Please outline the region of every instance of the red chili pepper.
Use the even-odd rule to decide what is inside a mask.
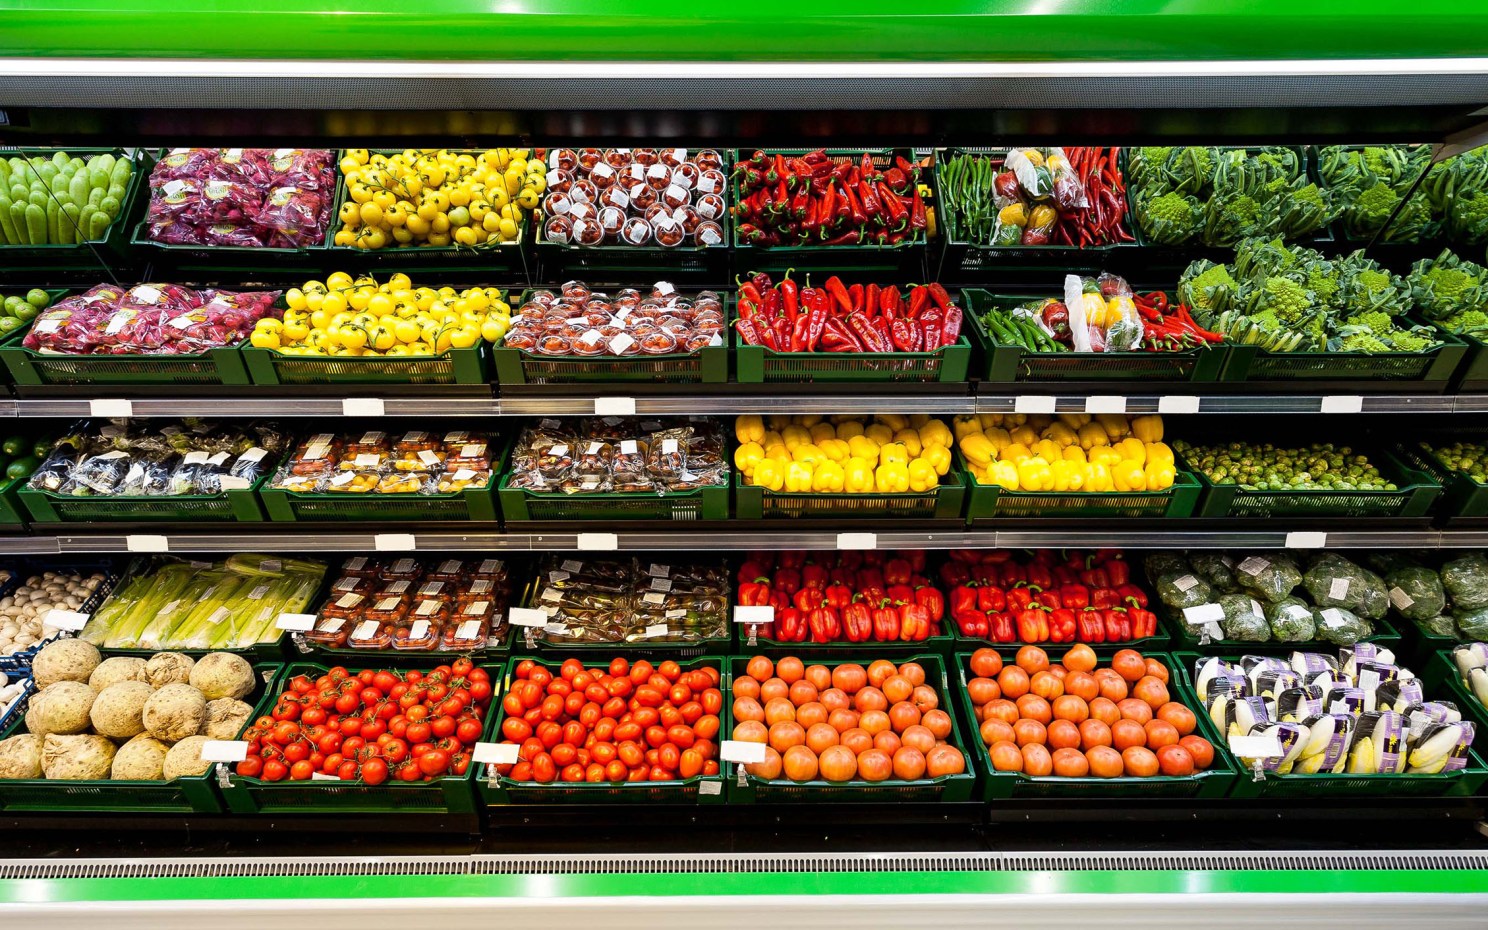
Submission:
[[[941,284],[937,282],[926,285],[925,288],[930,299],[939,310],[944,311],[952,304],[951,298],[946,288]]]
[[[942,333],[941,346],[947,346],[953,345],[957,342],[963,321],[963,314],[961,309],[952,303],[944,312],[944,321],[942,325]]]
[[[890,337],[894,350],[901,352],[914,352],[915,336],[912,324],[902,319],[895,319],[889,325]]]
[[[909,296],[909,303],[906,317],[911,320],[918,320],[928,305],[930,296],[928,287],[922,286],[917,286],[911,289]]]
[[[824,327],[824,339],[828,333],[834,334],[844,351],[861,352],[867,350],[859,338],[842,318],[834,317],[828,317]]]
[[[818,209],[818,228],[824,228],[835,225],[836,219],[837,194],[835,184],[829,184],[821,198]]]
[[[868,216],[855,190],[856,185],[844,182],[843,189],[844,197],[848,205],[851,222],[859,228],[868,224]]]
[[[883,205],[873,188],[873,184],[867,180],[861,180],[858,187],[858,197],[862,205],[864,214],[871,220],[881,220],[883,215]]]
[[[861,157],[859,165],[860,171],[860,178],[869,181],[875,181],[879,179],[880,175],[869,154],[865,151]]]
[[[897,286],[891,285],[881,289],[879,296],[879,312],[885,318],[891,320],[897,316],[901,302],[900,292]]]
[[[864,312],[863,300],[864,288],[861,283],[856,283],[846,288],[850,304],[848,312]]]
[[[889,215],[890,223],[901,228],[909,221],[909,212],[905,207],[901,196],[887,189],[886,185],[880,184],[878,188],[882,202]]]
[[[776,319],[771,326],[774,344],[771,348],[777,351],[789,351],[792,329],[791,323],[782,316]]]
[[[786,318],[794,324],[799,314],[800,300],[798,283],[790,278],[790,273],[795,269],[789,269],[779,286],[782,306]]]
[[[764,345],[764,341],[756,329],[752,320],[746,318],[735,321],[735,329],[747,345],[756,346]]]
[[[909,228],[913,230],[925,230],[928,225],[928,220],[926,206],[921,196],[918,185],[914,188],[909,220]]]
[[[822,338],[826,321],[829,315],[825,294],[818,292],[811,304],[807,330],[805,351],[814,351]]]
[[[938,311],[930,310],[922,314],[915,324],[920,329],[919,350],[927,352],[939,349],[942,336],[942,316]]]

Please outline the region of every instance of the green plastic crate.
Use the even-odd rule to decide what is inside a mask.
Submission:
[[[704,487],[693,490],[660,494],[654,492],[542,493],[508,486],[513,476],[508,472],[501,476],[497,492],[504,519],[509,522],[656,520],[683,522],[728,520],[729,489],[726,485]]]
[[[963,475],[955,469],[950,469],[937,488],[923,492],[885,493],[813,493],[777,492],[746,484],[738,471],[733,476],[737,520],[749,520],[785,518],[800,519],[873,519],[881,522],[886,518],[958,521],[963,518],[967,491]]]
[[[254,384],[483,384],[489,381],[490,349],[482,344],[466,348],[452,348],[439,355],[397,357],[292,355],[244,344],[240,353],[248,375]]]
[[[1422,441],[1399,443],[1394,450],[1401,460],[1429,475],[1442,486],[1441,501],[1437,508],[1438,513],[1449,518],[1488,517],[1488,484],[1477,482],[1463,472],[1450,468]]]
[[[815,656],[819,654],[858,654],[869,659],[883,658],[904,660],[911,655],[931,651],[943,657],[951,655],[956,644],[955,623],[946,615],[941,624],[943,632],[917,641],[875,641],[853,642],[842,640],[826,643],[818,643],[810,641],[786,642],[758,636],[752,644],[749,638],[749,625],[737,623],[737,649],[774,658],[794,655],[805,659],[808,665],[817,664]]]
[[[1475,724],[1474,748],[1479,752],[1488,751],[1488,709],[1463,682],[1452,655],[1452,651],[1450,647],[1431,655],[1421,672],[1423,681],[1437,694],[1456,704],[1464,719]]]
[[[15,333],[0,346],[0,358],[15,384],[26,386],[53,385],[245,385],[250,383],[238,345],[217,348],[194,354],[124,355],[76,355],[42,352],[24,348],[22,342],[29,331],[28,327]]]
[[[476,809],[468,771],[465,775],[446,775],[427,782],[390,780],[375,786],[333,779],[267,782],[259,778],[237,775],[230,765],[220,763],[214,766],[216,780],[229,811],[235,814],[317,814],[370,813],[470,814]],[[283,665],[244,730],[257,718],[269,714],[277,698],[294,676],[304,674],[316,677],[326,673],[333,665],[301,662]],[[486,667],[497,695],[499,667]],[[392,668],[385,665],[367,663],[349,668],[354,674],[364,668]],[[440,662],[432,660],[421,667],[433,669]]]
[[[18,495],[29,476],[22,476],[17,478],[7,479],[0,481],[0,530],[17,531],[26,525],[26,515]]]
[[[1443,490],[1428,473],[1408,466],[1390,452],[1367,449],[1365,454],[1384,476],[1399,487],[1396,491],[1317,491],[1292,490],[1274,491],[1245,490],[1234,484],[1214,484],[1199,469],[1190,469],[1181,454],[1175,453],[1176,462],[1195,476],[1204,491],[1193,515],[1199,517],[1320,517],[1397,518],[1424,517]]]
[[[699,775],[684,779],[630,783],[611,783],[521,782],[486,771],[489,766],[474,766],[476,795],[484,805],[569,803],[586,804],[719,804],[724,802],[724,775]],[[720,713],[719,739],[732,732],[731,702],[728,697],[726,659],[699,658],[679,663],[686,670],[708,665],[720,669],[720,688],[725,696]],[[561,658],[514,654],[508,665],[503,683],[503,692],[513,681],[517,663],[531,660],[557,673]],[[498,701],[498,712],[490,718],[484,739],[489,742],[501,742],[501,728],[506,716],[505,707]],[[579,656],[586,669],[609,668],[609,657],[601,660]]]
[[[1428,385],[1435,394],[1443,392],[1466,355],[1469,347],[1463,340],[1438,327],[1437,332],[1444,344],[1425,352],[1353,353],[1331,352],[1270,352],[1251,345],[1230,345],[1221,380],[1229,382],[1309,382],[1320,381],[1362,383],[1381,389],[1398,387],[1402,381]],[[1420,321],[1406,316],[1403,325],[1418,325]]]
[[[1306,642],[1285,642],[1276,640],[1253,642],[1221,638],[1202,643],[1193,626],[1186,623],[1181,614],[1172,612],[1159,603],[1157,607],[1160,619],[1171,627],[1173,648],[1177,650],[1201,652],[1205,655],[1225,654],[1286,655],[1296,651],[1335,652],[1340,648],[1335,644],[1321,640]],[[1375,621],[1371,621],[1375,632],[1361,641],[1388,648],[1399,655],[1404,638],[1399,628],[1388,617]]]
[[[988,309],[1012,307],[1038,298],[995,294],[985,290],[972,288],[964,291],[969,331],[986,361],[986,370],[978,372],[980,380],[999,383],[1044,381],[1197,382],[1214,382],[1228,379],[1221,376],[1231,347],[1226,345],[1196,348],[1180,352],[1032,352],[1020,346],[997,344],[981,318]]]
[[[1236,798],[1303,799],[1433,797],[1470,797],[1488,780],[1488,767],[1476,751],[1470,750],[1467,768],[1452,773],[1438,774],[1373,774],[1327,773],[1279,775],[1273,772],[1264,772],[1259,776],[1244,769],[1225,745],[1215,744],[1216,760],[1222,755],[1234,761],[1239,774],[1229,795]],[[1189,692],[1194,694],[1190,670],[1192,660],[1200,657],[1189,653],[1175,653],[1174,657],[1179,663],[1178,677]],[[1237,662],[1237,653],[1222,657]],[[1208,714],[1199,714],[1202,721]]]
[[[217,813],[224,811],[223,802],[212,786],[214,765],[202,775],[179,777],[171,781],[116,780],[108,779],[90,780],[0,779],[0,810],[7,812],[35,811],[44,812]],[[271,688],[280,667],[270,664],[256,664],[254,668],[257,685],[248,698],[250,702],[272,698]],[[23,708],[19,706],[9,725],[0,735],[2,739],[24,732]]]
[[[980,484],[958,451],[957,466],[964,474],[969,496],[968,525],[975,526],[982,520],[1018,518],[1083,518],[1102,519],[1131,518],[1183,518],[1191,516],[1198,501],[1201,487],[1194,475],[1182,469],[1176,471],[1173,485],[1161,491],[1061,492],[1010,491],[999,485]]]
[[[261,478],[250,488],[229,490],[216,495],[76,497],[23,487],[18,488],[16,496],[30,514],[32,522],[53,524],[79,522],[171,522],[194,523],[261,522],[265,519],[256,493],[267,479]]]
[[[1488,391],[1488,343],[1473,334],[1457,334],[1457,338],[1463,341],[1467,346],[1466,360],[1458,373],[1455,391],[1463,393],[1479,393]]]
[[[1158,660],[1168,666],[1170,698],[1192,709],[1197,719],[1197,733],[1215,746],[1214,761],[1209,769],[1186,776],[1117,777],[1113,778],[1045,776],[1032,776],[1019,772],[999,772],[992,768],[989,749],[980,738],[976,712],[967,688],[970,653],[962,652],[953,657],[958,676],[956,697],[964,723],[975,735],[976,748],[973,752],[981,781],[981,797],[989,801],[1019,798],[1213,798],[1227,796],[1239,775],[1239,770],[1233,759],[1223,749],[1219,735],[1190,688],[1181,682],[1175,671],[1175,657],[1164,653],[1143,653],[1145,657]],[[1120,648],[1133,648],[1129,643]]]
[[[9,269],[52,267],[99,266],[98,251],[121,257],[127,254],[129,231],[138,210],[143,210],[141,194],[152,166],[147,152],[138,152],[132,157],[122,148],[96,147],[55,147],[39,148],[21,146],[4,154],[8,157],[49,157],[59,150],[85,160],[93,155],[109,153],[120,159],[129,158],[135,163],[118,215],[108,228],[103,238],[79,244],[0,245],[0,264]]]
[[[962,722],[957,719],[944,659],[939,654],[920,653],[899,659],[917,662],[925,668],[927,682],[939,693],[942,708],[952,719],[952,731],[948,743],[963,752],[967,769],[962,774],[927,777],[910,781],[892,778],[877,783],[855,778],[845,782],[832,782],[820,778],[800,783],[783,778],[768,781],[749,774],[738,764],[730,780],[729,795],[731,802],[747,804],[888,803],[958,802],[971,800],[975,780],[974,765]],[[835,665],[845,663],[862,663],[863,657],[844,652],[823,657],[811,656],[812,664]],[[728,660],[729,686],[735,676],[743,673],[750,657],[734,656]]]

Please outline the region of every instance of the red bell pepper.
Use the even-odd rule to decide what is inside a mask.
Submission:
[[[953,619],[962,635],[974,638],[988,638],[990,634],[990,622],[988,616],[980,610],[968,609],[952,615]]]
[[[763,580],[740,583],[738,591],[737,603],[742,606],[763,606],[769,604],[773,592],[769,584]]]
[[[1148,605],[1148,596],[1139,586],[1128,583],[1117,586],[1116,590],[1121,599],[1123,604],[1146,609]]]
[[[1157,618],[1154,612],[1140,608],[1130,608],[1127,612],[1131,620],[1132,626],[1132,638],[1139,639],[1156,635]]]
[[[1071,609],[1062,607],[1051,611],[1048,620],[1051,643],[1070,643],[1076,641],[1077,633],[1077,624],[1075,612]]]
[[[1126,612],[1118,609],[1109,609],[1103,611],[1105,619],[1106,635],[1107,642],[1125,642],[1132,638],[1131,622]]]
[[[810,629],[811,641],[817,643],[829,643],[838,639],[841,634],[841,624],[840,619],[836,611],[828,607],[823,606],[811,610],[807,616],[807,622]]]
[[[824,594],[822,589],[807,587],[800,590],[794,595],[793,603],[796,608],[804,612],[809,612],[823,606],[825,602]]]
[[[1121,596],[1114,588],[1106,587],[1098,587],[1092,593],[1091,602],[1094,607],[1105,610],[1120,607],[1122,603]]]
[[[931,634],[931,625],[928,611],[921,605],[907,603],[899,608],[900,620],[900,641],[921,641],[927,639]]]
[[[887,591],[887,595],[891,602],[896,606],[914,603],[914,590],[906,584],[900,584],[898,585],[890,585]]]
[[[851,604],[853,600],[853,592],[850,587],[840,584],[831,584],[824,590],[824,601],[827,606],[839,611]]]
[[[1008,609],[1015,612],[1024,610],[1035,604],[1035,592],[1027,587],[1016,587],[1006,593],[1006,601]]]
[[[1055,609],[1063,606],[1057,592],[1053,590],[1038,590],[1035,594],[1035,601],[1040,605],[1048,609]]]
[[[825,588],[829,581],[829,576],[827,571],[823,566],[812,563],[803,566],[801,574],[803,587],[820,590]]]
[[[780,554],[779,559],[779,564],[781,568],[800,569],[806,564],[806,553],[801,551],[785,551]]]
[[[971,571],[965,563],[960,561],[948,561],[940,566],[939,574],[941,582],[949,587],[967,584],[971,579]]]
[[[1119,558],[1112,558],[1103,564],[1111,585],[1119,587],[1130,582],[1130,564]]]
[[[872,638],[874,630],[872,614],[867,605],[862,603],[850,603],[841,610],[841,622],[844,634],[849,642],[865,642]]]
[[[989,617],[990,629],[990,634],[988,638],[995,642],[1002,643],[1011,643],[1017,640],[1014,618],[1010,613],[1002,612]]]
[[[1065,584],[1059,588],[1059,594],[1062,606],[1076,610],[1083,610],[1090,606],[1090,593],[1088,588],[1082,585],[1074,584]]]
[[[905,584],[908,582],[914,570],[910,563],[906,559],[895,557],[887,561],[884,567],[884,579],[889,586]]]
[[[1102,643],[1106,642],[1103,613],[1093,608],[1080,611],[1077,615],[1079,640],[1086,643]]]
[[[794,595],[801,587],[801,572],[798,568],[781,567],[775,571],[773,586],[782,591],[788,596]]]
[[[1110,587],[1110,580],[1105,568],[1101,566],[1096,566],[1087,569],[1081,573],[1081,581],[1091,588],[1103,588]]]
[[[856,584],[860,592],[868,590],[875,590],[880,591],[885,590],[887,586],[881,570],[877,567],[865,567],[857,571]]]
[[[875,641],[884,642],[898,641],[900,632],[900,614],[896,608],[889,606],[883,606],[873,610],[872,614],[874,627],[873,637]]]
[[[774,623],[775,631],[774,639],[785,642],[803,642],[807,634],[807,628],[804,617],[800,611],[793,607],[788,607],[776,610]]]
[[[1017,623],[1018,639],[1027,643],[1041,643],[1049,641],[1049,633],[1048,612],[1040,607],[1028,607],[1017,612]]]
[[[943,593],[934,587],[924,586],[915,589],[915,603],[926,609],[931,622],[937,624],[941,622],[945,615],[945,599]]]
[[[950,613],[954,617],[964,611],[977,610],[979,590],[965,585],[958,585],[952,589],[950,599]]]

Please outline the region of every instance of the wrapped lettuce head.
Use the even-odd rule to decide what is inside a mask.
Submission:
[[[1251,554],[1240,560],[1235,568],[1234,577],[1241,590],[1266,602],[1278,602],[1287,597],[1302,583],[1303,575],[1292,557],[1285,553],[1268,552]]]
[[[1265,614],[1273,639],[1283,642],[1307,642],[1318,638],[1314,615],[1306,603],[1299,598],[1289,596],[1265,606]]]
[[[1457,609],[1463,611],[1476,611],[1488,607],[1488,560],[1480,553],[1472,553],[1448,561],[1442,566],[1440,578],[1445,589]]]
[[[1179,610],[1211,602],[1212,590],[1209,584],[1187,569],[1177,572],[1169,572],[1158,577],[1155,587],[1159,598],[1166,606]]]
[[[1446,591],[1439,575],[1431,569],[1419,566],[1411,566],[1396,569],[1388,574],[1385,579],[1391,603],[1403,617],[1415,621],[1427,620],[1442,613],[1446,607]]]
[[[1271,640],[1270,627],[1261,607],[1251,596],[1243,594],[1227,594],[1220,597],[1217,602],[1224,614],[1220,622],[1225,638],[1249,642],[1265,642]]]
[[[1221,594],[1237,593],[1240,589],[1234,578],[1233,570],[1234,560],[1228,555],[1210,552],[1198,552],[1190,555],[1190,563],[1196,574],[1209,584],[1214,591]]]

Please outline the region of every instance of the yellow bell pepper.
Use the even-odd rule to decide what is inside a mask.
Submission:
[[[1122,456],[1119,451],[1109,446],[1097,446],[1088,452],[1088,462],[1109,466],[1117,464],[1123,460]]]
[[[1027,423],[1029,418],[1027,414],[1008,414],[1004,416],[1002,427],[1010,431]]]
[[[826,459],[838,463],[845,462],[850,456],[850,450],[847,442],[834,438],[830,438],[817,443]]]
[[[1105,430],[1098,423],[1090,422],[1079,428],[1078,433],[1080,444],[1087,451],[1097,446],[1104,446],[1109,445],[1109,437]]]
[[[1082,464],[1086,463],[1087,457],[1084,450],[1078,445],[1073,445],[1066,447],[1063,451],[1063,459]]]
[[[785,480],[785,470],[779,462],[767,458],[760,461],[756,466],[749,482],[755,486],[763,487],[771,491],[779,491],[783,489]]]
[[[857,457],[851,457],[847,462],[844,468],[845,474],[845,491],[849,493],[868,493],[874,491],[874,478],[873,467],[868,460]]]
[[[1163,421],[1160,415],[1148,415],[1134,418],[1130,422],[1131,434],[1144,443],[1157,443],[1163,440],[1164,430]]]
[[[1067,460],[1052,462],[1050,467],[1053,480],[1053,490],[1060,491],[1080,491],[1084,485],[1085,476],[1083,463]]]
[[[965,436],[982,430],[981,421],[974,415],[959,415],[953,418],[954,436],[958,441]]]
[[[893,438],[895,443],[904,446],[911,458],[919,457],[924,447],[919,432],[908,428],[897,430]]]
[[[1089,324],[1103,329],[1110,325],[1115,319],[1111,317],[1107,303],[1099,293],[1086,293],[1081,295],[1081,300],[1084,304],[1086,317]]]
[[[1026,446],[1018,443],[1014,443],[1002,449],[998,455],[999,460],[1006,461],[1018,462],[1032,457],[1032,451]]]
[[[1144,464],[1146,460],[1146,448],[1143,443],[1133,437],[1128,437],[1121,440],[1113,447],[1120,453],[1122,460],[1134,461],[1140,464]]]
[[[735,418],[735,438],[741,443],[761,443],[764,438],[765,431],[762,419],[759,415],[742,415]]]
[[[1160,442],[1144,443],[1145,459],[1146,463],[1164,463],[1170,465],[1174,464],[1174,454],[1172,450],[1167,444]]]
[[[831,423],[822,422],[813,425],[808,429],[813,443],[820,444],[823,440],[836,438],[836,433],[835,428]]]
[[[1111,467],[1111,474],[1114,490],[1123,492],[1147,490],[1146,478],[1141,464],[1133,461],[1123,461]]]
[[[951,430],[942,420],[934,419],[916,429],[922,446],[938,445],[948,448],[952,447],[959,436],[954,435]]]
[[[1003,226],[1027,227],[1029,221],[1029,212],[1025,204],[1020,201],[1016,201],[1001,208],[998,213],[997,220]]]
[[[1123,414],[1097,414],[1096,420],[1108,434],[1112,441],[1118,440],[1130,434],[1130,429],[1127,417]]]
[[[880,447],[880,464],[907,464],[910,458],[908,451],[903,444],[891,442]]]
[[[983,434],[978,433],[966,436],[959,441],[958,447],[961,452],[973,466],[984,468],[996,454],[996,450]],[[940,448],[932,446],[930,449]]]
[[[789,450],[782,444],[777,444],[766,446],[764,450],[764,458],[776,461],[783,465],[789,463],[792,457]]]
[[[874,473],[874,483],[876,491],[882,493],[902,493],[907,491],[909,487],[908,469],[906,463],[886,463],[878,466]]]
[[[764,438],[758,442],[763,448],[767,449],[774,445],[784,445],[783,438],[779,432],[774,430],[767,430],[764,435]]]
[[[862,436],[864,431],[862,423],[855,420],[837,423],[836,430],[837,438],[845,441],[850,440],[856,436]]]
[[[940,477],[946,475],[953,460],[949,449],[939,446],[930,446],[923,450],[921,458],[929,462]]]
[[[1003,422],[1003,415],[995,413],[976,414],[984,430],[1001,427]]]
[[[999,451],[1012,443],[1011,435],[1006,429],[998,428],[986,430],[983,434],[996,451]]]
[[[908,463],[907,473],[910,489],[917,492],[923,492],[937,487],[939,483],[939,476],[931,463],[923,458],[916,458]]]
[[[1051,440],[1062,447],[1078,443],[1078,434],[1064,422],[1055,422],[1042,430],[1041,435],[1044,439]]]
[[[868,462],[877,463],[879,459],[879,453],[880,445],[865,435],[852,436],[847,441],[852,458],[860,458]]]
[[[1145,481],[1147,489],[1155,491],[1165,490],[1173,485],[1175,478],[1175,471],[1171,462],[1164,463],[1160,462],[1149,462],[1144,469]]]
[[[805,462],[792,462],[787,469],[785,477],[785,491],[790,492],[808,492],[812,491],[813,473],[812,464]]]
[[[908,418],[901,414],[889,413],[877,414],[875,419],[879,422],[887,426],[895,432],[908,428]]]
[[[1017,490],[1019,485],[1017,469],[1013,463],[1007,462],[994,462],[986,469],[982,483],[999,485],[1009,490]]]
[[[1093,492],[1104,492],[1113,490],[1113,482],[1109,468],[1105,464],[1090,463],[1085,466],[1085,490]]]
[[[781,430],[783,441],[787,448],[793,450],[796,446],[810,442],[811,438],[809,433],[805,428],[794,425],[790,425]]]
[[[1051,462],[1061,459],[1063,455],[1063,447],[1050,439],[1041,439],[1031,447],[1031,451],[1037,456]]]
[[[864,431],[864,436],[881,446],[892,442],[893,435],[891,430],[882,424],[874,423],[866,427]]]
[[[787,414],[773,414],[768,416],[766,421],[768,428],[777,431],[781,431],[793,424],[793,418]]]
[[[1082,413],[1065,413],[1057,415],[1058,420],[1063,423],[1071,429],[1077,431],[1086,424],[1091,422],[1092,418],[1090,414]]]
[[[825,458],[824,452],[815,443],[805,443],[795,447],[791,451],[793,461],[813,464]]]
[[[815,464],[812,480],[812,490],[821,493],[839,493],[843,491],[845,486],[845,471],[841,465],[832,461],[822,461]]]
[[[932,417],[928,414],[919,413],[909,415],[908,419],[910,427],[917,429],[931,421]]]
[[[1038,432],[1026,424],[1010,430],[1010,435],[1013,442],[1030,447],[1038,441]]]
[[[809,430],[816,425],[825,421],[825,417],[820,414],[804,414],[794,417],[793,422],[800,426]]]
[[[1038,458],[1028,458],[1017,463],[1018,482],[1021,489],[1027,491],[1042,491],[1052,489],[1052,475],[1050,466],[1045,460]]]
[[[752,472],[755,467],[764,457],[764,450],[758,443],[750,441],[742,444],[734,451],[734,463],[736,467],[747,475]]]
[[[1054,208],[1043,203],[1033,208],[1028,220],[1028,224],[1036,229],[1052,226],[1059,218]]]

